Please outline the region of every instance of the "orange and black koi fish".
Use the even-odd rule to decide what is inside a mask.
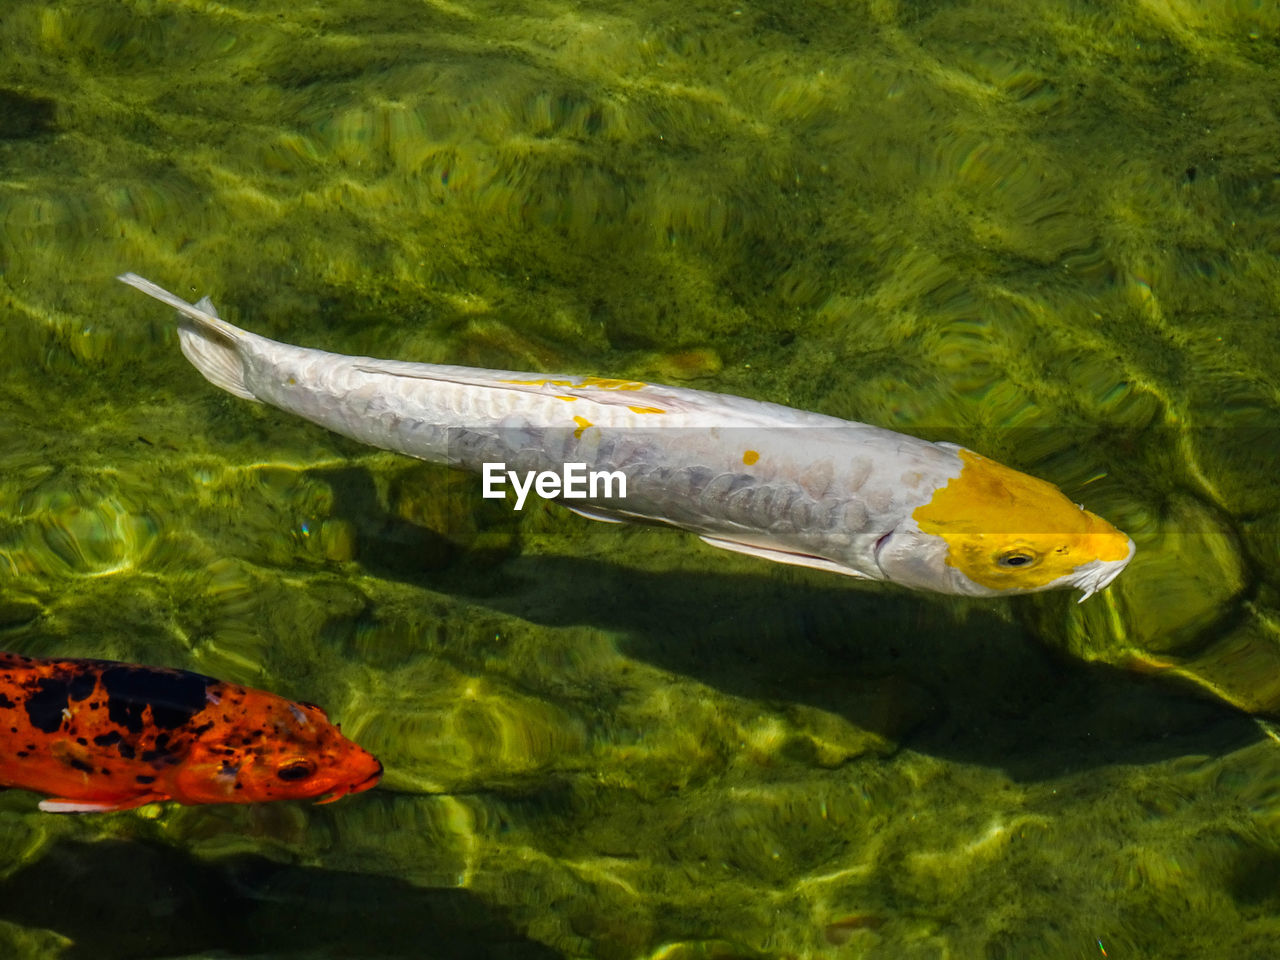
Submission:
[[[239,803],[322,797],[322,803],[374,787],[383,772],[378,760],[342,735],[319,707],[186,671],[88,659],[39,659],[0,652],[0,787],[17,787],[48,794],[39,809],[50,812],[102,812],[128,809],[151,802],[171,800],[184,804]]]

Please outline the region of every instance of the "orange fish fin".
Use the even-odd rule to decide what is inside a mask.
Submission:
[[[166,799],[158,795],[149,794],[142,797],[118,801],[75,800],[60,798],[52,798],[41,801],[38,806],[41,811],[52,813],[105,813],[131,809],[153,801]]]

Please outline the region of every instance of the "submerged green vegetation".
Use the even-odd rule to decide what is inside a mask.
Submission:
[[[108,657],[191,669],[319,703],[387,767],[380,789],[330,806],[158,807],[106,817],[50,818],[19,790],[0,796],[0,953],[21,957],[348,956],[991,958],[1269,956],[1280,930],[1280,752],[1266,716],[1280,713],[1280,337],[1279,7],[1247,0],[993,3],[641,3],[113,0],[8,0],[0,35],[0,646],[32,655]],[[590,523],[541,502],[519,513],[480,498],[480,480],[371,450],[211,388],[181,358],[169,312],[115,282],[132,269],[269,337],[345,353],[676,382],[766,399],[964,444],[1052,482],[1135,537],[1139,554],[1108,593],[1079,606],[1066,594],[972,603],[869,586],[715,551],[674,532]]]

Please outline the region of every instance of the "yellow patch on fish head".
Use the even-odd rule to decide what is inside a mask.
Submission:
[[[947,545],[946,563],[975,583],[994,590],[1024,592],[1044,588],[1094,562],[1125,563],[1133,550],[1129,538],[1102,518],[1073,503],[1054,486],[964,449],[956,450],[964,465],[960,474],[935,492],[932,499],[911,514],[923,532],[939,536]]]

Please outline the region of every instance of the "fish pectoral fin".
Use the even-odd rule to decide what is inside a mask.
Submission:
[[[876,579],[849,567],[830,560],[812,555],[795,553],[704,535],[699,538],[711,546],[784,564],[812,568],[862,579]]]
[[[609,510],[605,508],[572,506],[560,500],[562,506],[574,513],[588,519],[610,523],[627,523],[631,518],[624,513]]]
[[[74,800],[62,798],[52,798],[43,800],[37,805],[41,811],[51,813],[100,813],[120,811],[134,808],[163,798],[158,795],[148,794],[142,797],[119,801]]]

